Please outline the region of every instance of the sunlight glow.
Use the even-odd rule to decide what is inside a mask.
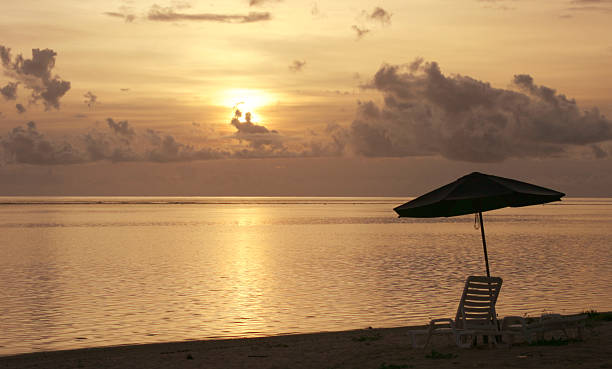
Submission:
[[[261,116],[257,114],[257,109],[270,105],[275,101],[272,95],[262,90],[250,89],[229,89],[221,92],[218,104],[219,105],[232,109],[232,117],[235,110],[238,109],[244,113],[249,112],[252,114],[252,118],[255,123],[261,120]]]

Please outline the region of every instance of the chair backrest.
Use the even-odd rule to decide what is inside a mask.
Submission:
[[[502,285],[502,279],[498,277],[474,276],[469,276],[466,281],[463,293],[458,308],[455,320],[456,327],[460,329],[481,328],[485,328],[489,326],[497,327],[497,317],[495,309],[495,305]]]

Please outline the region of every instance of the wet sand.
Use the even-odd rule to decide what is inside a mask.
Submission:
[[[361,330],[241,339],[180,342],[46,352],[0,357],[0,368],[229,368],[292,368],[360,368],[383,369],[418,368],[612,368],[612,322],[588,321],[582,341],[564,342],[560,345],[529,345],[525,343],[518,343],[510,347],[490,347],[486,345],[468,349],[462,349],[450,345],[444,337],[438,337],[426,350],[412,348],[407,331],[424,327],[409,327]],[[431,357],[432,349],[441,355]]]

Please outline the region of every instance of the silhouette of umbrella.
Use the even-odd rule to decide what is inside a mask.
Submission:
[[[449,217],[477,213],[479,218],[486,268],[488,278],[490,275],[482,212],[507,207],[520,207],[551,202],[560,200],[565,194],[550,189],[511,179],[474,172],[437,189],[423,195],[395,208],[394,211],[401,217],[429,218],[436,217]]]

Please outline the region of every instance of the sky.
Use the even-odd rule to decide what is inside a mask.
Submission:
[[[612,196],[612,28],[609,24],[612,0],[426,0],[402,1],[180,0],[24,0],[0,3],[0,196],[62,195],[287,196],[416,196],[475,170],[552,187],[571,196]]]

